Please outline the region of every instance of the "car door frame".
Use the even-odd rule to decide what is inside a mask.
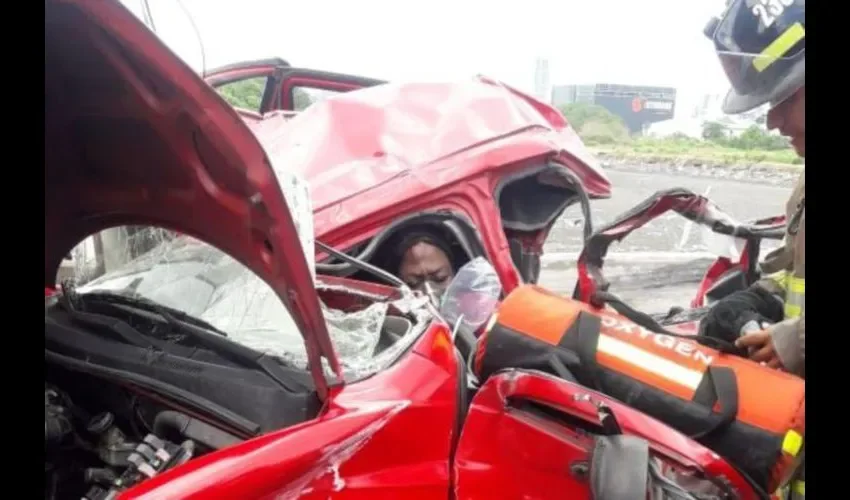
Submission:
[[[295,111],[293,89],[300,86],[317,89],[344,92],[382,84],[387,82],[382,80],[340,73],[303,68],[292,67],[286,60],[279,58],[243,61],[218,67],[207,72],[204,76],[205,81],[215,89],[228,84],[251,78],[266,77],[266,83],[260,107],[256,112],[263,114],[273,110]]]
[[[303,68],[286,67],[281,69],[280,80],[280,90],[276,96],[276,102],[272,103],[272,108],[285,110],[294,111],[294,88],[303,87],[340,92],[346,92],[387,83],[386,81],[377,79],[347,74]]]
[[[262,114],[274,109],[273,105],[277,99],[277,91],[280,87],[281,78],[285,69],[292,67],[286,60],[279,58],[242,61],[214,68],[204,74],[204,80],[212,87],[217,90],[222,86],[240,81],[258,77],[266,77],[266,82],[259,110],[249,110]]]

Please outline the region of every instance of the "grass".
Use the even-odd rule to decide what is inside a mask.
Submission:
[[[643,137],[626,144],[587,144],[594,153],[625,159],[638,159],[657,162],[670,161],[684,161],[724,166],[757,166],[783,168],[802,168],[802,161],[792,149],[774,150],[748,150],[732,148],[694,139],[649,138]]]

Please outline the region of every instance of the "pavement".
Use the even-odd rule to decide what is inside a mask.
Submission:
[[[611,291],[641,310],[651,313],[664,312],[674,305],[687,307],[707,266],[714,260],[697,228],[686,230],[687,220],[673,213],[668,213],[638,229],[620,243],[611,246],[605,267],[606,277],[612,282]],[[780,176],[743,176],[740,170],[690,170],[641,166],[625,167],[606,170],[613,186],[611,199],[591,202],[594,226],[598,228],[641,202],[657,191],[677,187],[685,188],[700,194],[706,194],[725,212],[739,221],[748,221],[784,213],[784,207],[797,173]],[[572,293],[576,281],[575,258],[581,247],[581,210],[577,205],[566,211],[553,229],[545,246],[540,284],[561,293]]]

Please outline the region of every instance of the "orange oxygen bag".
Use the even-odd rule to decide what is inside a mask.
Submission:
[[[475,355],[474,371],[481,380],[499,370],[513,368],[541,370],[576,382],[617,399],[689,436],[718,453],[770,493],[788,479],[796,466],[804,443],[805,423],[805,383],[801,378],[763,366],[744,358],[705,347],[694,340],[653,332],[608,309],[600,309],[553,293],[533,285],[523,285],[509,294],[495,312],[479,342]]]

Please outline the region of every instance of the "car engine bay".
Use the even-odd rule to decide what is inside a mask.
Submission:
[[[202,455],[315,418],[323,407],[307,370],[282,357],[238,343],[210,325],[166,307],[132,297],[103,292],[77,293],[69,283],[66,291],[46,298],[45,311],[45,500],[96,500],[116,498],[121,492]],[[358,336],[355,330],[364,327],[358,315],[382,304],[390,313],[381,316],[376,339],[367,342],[374,354],[373,363],[362,367],[367,374],[402,354],[428,323],[423,311],[400,312],[395,306],[405,302],[355,290],[343,280],[319,286],[330,325],[336,325],[338,335]],[[347,377],[356,377],[359,371],[348,371]]]
[[[125,387],[94,377],[49,366],[45,387],[45,499],[55,500],[68,499],[100,500],[116,498],[124,490],[201,455],[241,440],[183,412],[173,410]],[[96,384],[98,392],[86,391],[84,387]]]

